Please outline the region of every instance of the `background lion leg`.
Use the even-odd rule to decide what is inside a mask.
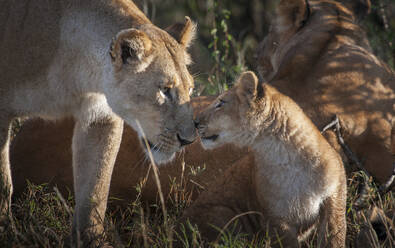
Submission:
[[[292,247],[296,248],[300,247],[300,245],[298,241],[297,228],[290,223],[274,220],[272,223],[275,225],[270,225],[270,222],[267,226],[269,235],[270,235],[271,247]]]
[[[254,165],[253,156],[246,156],[236,162],[215,182],[208,186],[209,190],[202,193],[194,203],[187,209],[186,209],[180,222],[184,224],[189,220],[192,225],[197,225],[202,236],[209,241],[215,241],[220,234],[219,230],[223,229],[227,227],[226,231],[233,230],[235,233],[240,232],[250,234],[256,234],[260,226],[260,219],[261,215],[255,199],[255,192],[252,186],[253,183],[251,173]],[[236,222],[238,225],[234,229]]]
[[[318,247],[331,247],[336,248],[341,247],[345,247],[346,231],[346,200],[345,202],[346,195],[346,191],[345,187],[339,189],[338,193],[326,200],[321,209],[320,214],[318,234]]]
[[[73,224],[73,241],[78,247],[78,242],[84,242],[79,247],[96,247],[101,244],[103,236],[103,223],[106,207],[112,172],[116,157],[120,144],[123,128],[123,121],[117,118],[106,120],[102,120],[92,123],[87,127],[83,127],[80,122],[76,122],[73,139],[73,165],[74,183],[75,199],[76,203]]]
[[[0,225],[2,225],[2,222],[7,221],[8,216],[10,216],[11,212],[11,206],[12,184],[9,157],[10,130],[11,122],[12,118],[8,118],[8,116],[1,115],[0,120],[0,170]]]

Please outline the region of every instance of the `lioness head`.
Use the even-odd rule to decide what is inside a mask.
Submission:
[[[296,68],[300,65],[305,68],[308,63],[315,64],[314,60],[326,49],[330,49],[328,41],[329,41],[342,30],[355,36],[357,41],[364,46],[369,46],[363,32],[356,23],[358,18],[361,18],[369,12],[370,4],[370,0],[343,0],[339,2],[330,0],[281,0],[276,7],[275,15],[272,22],[267,35],[257,48],[257,69],[261,77],[266,81],[271,81],[275,75],[278,78],[289,75],[287,68],[291,67]],[[294,70],[292,74],[304,73],[304,70]]]
[[[232,143],[239,146],[249,145],[259,133],[258,128],[256,128],[262,120],[263,116],[257,117],[255,114],[259,107],[257,96],[262,94],[262,87],[258,85],[258,80],[256,76],[252,71],[242,73],[239,79],[233,87],[221,95],[208,107],[197,116],[196,121],[199,134],[201,138],[202,144],[205,149],[211,149],[227,143]]]
[[[146,138],[154,158],[159,163],[166,162],[172,159],[174,155],[181,147],[194,141],[196,137],[193,119],[193,112],[189,102],[191,93],[194,86],[193,79],[186,66],[191,62],[186,50],[195,32],[195,26],[187,17],[185,23],[173,25],[167,32],[158,28],[151,24],[140,25],[138,29],[134,28],[120,31],[113,40],[110,51],[110,55],[112,67],[112,73],[105,88],[108,102],[112,109],[116,113],[138,132],[144,146],[144,135]]]

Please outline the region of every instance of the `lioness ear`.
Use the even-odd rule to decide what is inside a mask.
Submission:
[[[257,95],[258,79],[254,72],[250,71],[249,71],[242,73],[236,85],[236,93],[240,99],[246,99],[249,101],[254,100]]]
[[[146,56],[150,53],[152,47],[152,43],[149,37],[142,31],[133,28],[120,31],[112,41],[110,50],[110,54],[115,67],[119,69],[125,64],[136,64],[141,63]]]
[[[186,47],[186,48],[190,46],[191,42],[194,38],[196,34],[196,24],[193,22],[191,20],[187,15],[185,18],[185,22],[183,23],[178,23],[174,24],[166,29],[166,31],[178,41],[182,46]]]
[[[277,8],[277,20],[279,21],[278,26],[279,24],[282,28],[295,27],[301,27],[308,18],[310,13],[310,11],[307,0],[281,0]]]

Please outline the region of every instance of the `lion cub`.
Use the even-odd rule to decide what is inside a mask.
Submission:
[[[254,184],[259,210],[263,215],[261,227],[269,227],[269,232],[276,241],[279,236],[283,247],[298,247],[298,241],[302,240],[314,226],[318,224],[318,247],[345,247],[346,223],[345,215],[346,205],[346,178],[342,162],[339,156],[295,102],[272,87],[266,84],[258,84],[258,80],[253,72],[244,72],[233,88],[222,94],[206,109],[198,115],[196,122],[203,146],[207,149],[215,148],[224,144],[230,143],[240,146],[250,146],[255,154]]]

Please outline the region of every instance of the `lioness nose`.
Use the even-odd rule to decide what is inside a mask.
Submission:
[[[180,136],[181,135],[177,133],[177,138],[179,141],[182,147],[183,146],[190,144],[194,142],[194,138],[192,141],[185,139],[184,139]]]

